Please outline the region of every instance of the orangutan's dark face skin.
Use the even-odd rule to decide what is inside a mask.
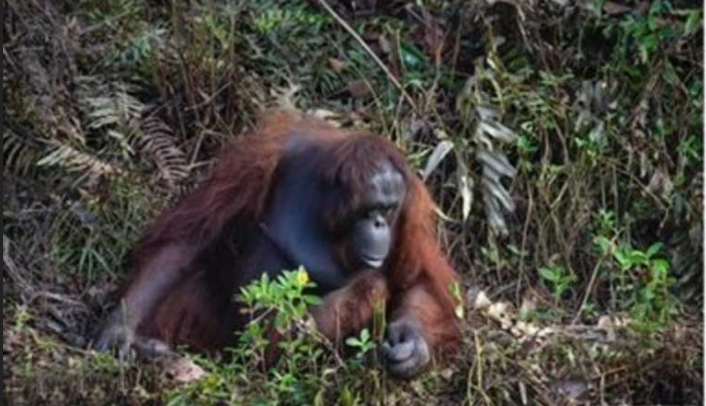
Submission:
[[[390,248],[393,244],[393,226],[399,212],[407,190],[403,176],[390,164],[384,164],[380,169],[370,180],[369,193],[363,200],[360,209],[356,211],[348,240],[353,255],[360,266],[364,268],[377,269],[381,268],[389,254]]]

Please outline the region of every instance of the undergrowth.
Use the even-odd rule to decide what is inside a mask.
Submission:
[[[29,1],[3,0],[3,298],[4,400],[12,404],[254,404],[510,404],[701,404],[703,400],[703,12],[701,3],[684,0],[557,2],[474,1],[350,2],[337,0],[144,2],[133,0]],[[457,358],[412,382],[388,381],[374,349],[379,332],[372,328],[344,344],[340,354],[310,331],[302,305],[309,300],[299,272],[278,281],[260,281],[242,296],[257,314],[265,303],[279,309],[288,357],[273,370],[262,370],[264,324],[252,323],[238,346],[222,356],[187,355],[208,372],[204,379],[186,385],[174,384],[160,366],[145,361],[127,363],[87,350],[87,341],[125,273],[129,251],[152,217],[205,179],[218,149],[247,129],[294,84],[300,89],[292,101],[302,109],[387,136],[405,151],[439,204],[441,238],[468,292],[463,351]]]
[[[302,269],[294,272],[286,272],[274,281],[270,281],[266,274],[259,280],[244,288],[237,299],[243,304],[243,311],[250,315],[250,321],[240,337],[237,345],[225,354],[226,361],[214,363],[204,358],[205,365],[211,372],[207,378],[177,389],[168,395],[170,405],[212,404],[220,400],[232,404],[268,406],[273,405],[318,405],[338,404],[348,406],[373,404],[379,394],[383,382],[381,367],[375,364],[376,357],[374,336],[381,337],[377,331],[373,334],[367,329],[363,330],[358,337],[349,337],[343,345],[353,352],[350,359],[345,362],[337,356],[336,343],[331,343],[317,333],[307,312],[308,306],[320,304],[320,299],[306,292],[316,285],[309,280],[306,271]],[[280,358],[273,368],[264,367],[276,356]],[[272,328],[276,331],[277,340],[271,338]],[[379,332],[383,326],[378,326]]]

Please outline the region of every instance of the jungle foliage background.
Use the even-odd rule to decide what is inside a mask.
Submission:
[[[414,1],[246,0],[3,0],[3,403],[21,405],[185,404],[356,405],[703,404],[703,3],[683,0],[420,0]],[[88,340],[125,273],[131,248],[153,216],[204,180],[220,148],[252,127],[259,113],[284,99],[298,107],[346,125],[379,132],[402,147],[440,204],[440,236],[464,282],[464,348],[457,358],[412,382],[390,381],[375,358],[375,334],[363,334],[347,343],[354,355],[342,358],[304,338],[294,342],[287,362],[267,373],[243,352],[223,359],[182,353],[205,377],[186,383],[154,361],[125,361],[89,350]],[[296,280],[282,281],[282,289],[299,289]],[[253,288],[252,298],[274,290]],[[291,322],[300,326],[301,315],[293,311]]]

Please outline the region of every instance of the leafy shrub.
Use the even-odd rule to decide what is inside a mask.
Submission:
[[[238,338],[236,346],[228,350],[224,360],[196,358],[210,372],[205,379],[174,390],[168,394],[170,406],[225,402],[236,405],[325,405],[331,399],[348,406],[363,404],[364,398],[373,395],[375,391],[364,391],[359,385],[370,384],[379,386],[380,370],[370,366],[368,362],[375,352],[377,345],[374,338],[379,336],[366,329],[362,331],[359,337],[350,337],[344,342],[356,355],[345,360],[340,358],[333,344],[316,332],[313,321],[308,312],[309,306],[321,304],[321,299],[309,292],[316,287],[304,269],[286,272],[273,280],[266,274],[242,289],[237,299],[242,303],[242,310],[251,320]],[[267,368],[268,358],[276,352],[280,354],[279,360],[274,366]]]

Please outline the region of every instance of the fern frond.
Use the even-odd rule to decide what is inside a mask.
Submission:
[[[40,154],[40,149],[38,144],[29,134],[23,137],[19,135],[11,129],[8,129],[3,132],[3,172],[10,171],[20,176],[27,176],[39,158]]]
[[[123,175],[122,169],[99,158],[87,152],[80,151],[68,144],[56,143],[52,143],[54,147],[52,151],[42,158],[37,164],[39,166],[60,166],[70,172],[80,172],[92,179],[96,179],[100,177],[105,177]]]
[[[121,82],[108,84],[99,81],[92,77],[82,77],[78,81],[81,85],[80,100],[87,112],[88,118],[88,128],[93,130],[100,131],[117,141],[124,156],[134,155],[134,151],[131,147],[141,131],[140,126],[146,106],[134,96],[137,91],[133,86]]]
[[[154,115],[144,120],[142,124],[142,135],[138,143],[139,150],[148,154],[157,166],[161,178],[169,185],[170,189],[175,189],[178,183],[189,176],[190,168],[187,162],[185,154],[177,145],[177,139],[170,127],[162,120]]]

